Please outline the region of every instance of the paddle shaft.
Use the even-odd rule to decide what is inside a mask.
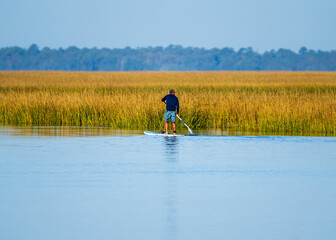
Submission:
[[[194,133],[192,131],[187,125],[179,116],[180,115],[176,115],[180,120],[188,129],[191,134],[194,135]]]

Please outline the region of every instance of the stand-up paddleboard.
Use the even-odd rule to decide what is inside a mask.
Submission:
[[[175,137],[173,136],[177,137],[184,136],[186,135],[181,135],[175,134],[177,135],[171,134],[157,133],[149,131],[145,131],[144,133],[145,135],[156,136],[164,136]]]

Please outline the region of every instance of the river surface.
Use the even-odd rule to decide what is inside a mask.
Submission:
[[[210,135],[178,137],[146,136],[140,131],[123,131],[89,128],[17,128],[1,127],[0,132],[0,239],[7,240],[81,240],[134,239],[205,240],[210,239],[303,240],[325,240],[336,239],[336,138],[328,137],[243,136]]]

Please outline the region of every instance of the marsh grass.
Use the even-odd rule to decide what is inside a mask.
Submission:
[[[171,88],[175,89],[180,102],[180,115],[192,129],[199,129],[210,128],[231,131],[250,132],[270,134],[321,135],[336,136],[336,73],[320,72],[101,72],[97,73],[79,72],[0,72],[0,125],[40,126],[102,126],[125,129],[160,129],[163,125],[164,105],[160,100]],[[178,124],[179,129],[183,129],[183,124]]]

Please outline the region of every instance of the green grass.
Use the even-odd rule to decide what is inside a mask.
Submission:
[[[222,129],[220,130],[270,134],[305,135],[319,135],[336,136],[336,73],[309,72],[154,72],[104,73],[64,72],[0,72],[0,125],[37,126],[101,126],[125,129],[163,129],[164,105],[160,100],[172,87],[177,91],[181,107],[180,114],[183,119],[193,130],[202,129]],[[178,129],[184,129],[183,124],[178,124]]]

